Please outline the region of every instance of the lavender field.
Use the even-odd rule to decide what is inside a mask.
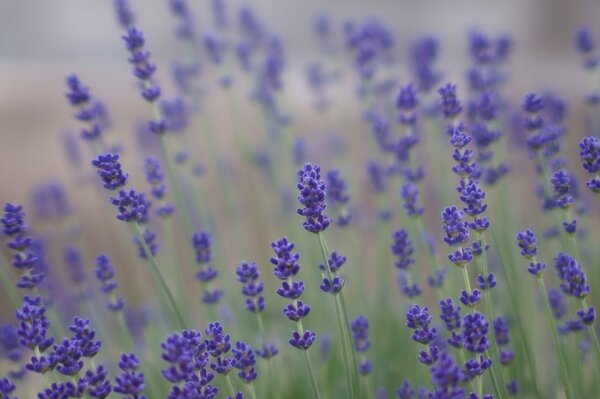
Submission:
[[[600,341],[595,309],[600,303],[600,34],[597,5],[575,2],[572,9],[537,1],[524,6],[520,18],[507,5],[480,5],[464,12],[439,3],[413,6],[406,2],[276,4],[265,0],[254,5],[226,0],[109,1],[82,6],[63,0],[46,9],[0,2],[0,33],[12,33],[0,47],[0,206],[0,399],[120,398],[125,399],[297,398],[402,399],[600,398]]]

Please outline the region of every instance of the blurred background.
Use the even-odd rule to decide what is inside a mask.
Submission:
[[[0,202],[24,203],[35,234],[47,240],[49,261],[59,266],[52,272],[66,277],[63,249],[71,242],[81,245],[90,274],[94,255],[106,251],[114,258],[127,303],[137,305],[152,301],[150,278],[135,267],[144,267],[125,227],[118,222],[89,162],[95,154],[79,140],[80,161],[74,163],[67,155],[64,138],[68,133],[77,137],[81,127],[65,97],[65,78],[74,72],[107,107],[111,119],[110,144],[119,150],[134,185],[149,190],[144,180],[143,155],[157,152],[152,137],[140,135],[138,127],[150,118],[149,106],[140,98],[111,0],[0,0]],[[576,144],[584,134],[585,95],[589,84],[572,40],[576,29],[585,24],[600,34],[600,0],[411,1],[407,0],[225,1],[233,25],[240,6],[249,5],[271,33],[280,37],[285,47],[286,68],[283,76],[282,111],[293,120],[285,134],[306,139],[307,160],[319,162],[325,168],[338,167],[348,177],[353,206],[373,217],[378,204],[366,182],[365,165],[374,149],[371,127],[363,118],[364,106],[356,94],[357,80],[348,53],[344,53],[342,27],[346,21],[378,20],[394,31],[393,53],[398,62],[384,72],[404,85],[411,75],[407,69],[409,44],[420,35],[439,37],[440,55],[434,66],[444,74],[440,82],[455,81],[462,95],[466,93],[465,71],[469,65],[467,34],[473,27],[493,36],[509,34],[515,46],[503,71],[509,77],[501,91],[517,111],[523,95],[533,91],[558,93],[568,104],[566,151],[571,160],[569,167],[581,177]],[[219,283],[227,289],[224,319],[246,318],[233,274],[234,267],[243,259],[258,261],[275,305],[268,308],[272,320],[280,320],[280,300],[274,295],[275,278],[271,275],[269,242],[284,234],[296,240],[306,266],[321,262],[312,236],[302,230],[300,217],[295,214],[295,165],[281,166],[281,193],[260,164],[265,147],[264,122],[249,98],[253,82],[237,70],[231,71],[235,84],[228,94],[219,85],[220,70],[207,66],[201,77],[205,92],[201,115],[194,117],[186,139],[176,142],[175,150],[188,150],[193,160],[192,169],[204,171],[186,176],[188,202],[200,203],[210,217],[216,240],[216,264],[226,269]],[[378,290],[371,266],[385,258],[389,267],[388,285],[394,285],[395,274],[387,240],[390,231],[405,224],[396,186],[386,198],[398,216],[386,227],[375,226],[377,217],[359,219],[356,230],[350,235],[336,230],[328,236],[332,247],[348,252],[350,272],[362,276],[366,287],[350,283],[347,288],[356,306],[352,313],[370,310],[376,315],[378,308],[363,300]],[[177,94],[169,73],[172,60],[183,52],[173,33],[177,24],[165,0],[131,0],[138,28],[143,29],[165,98]],[[537,207],[533,179],[538,179],[527,151],[507,128],[505,158],[514,170],[506,182],[511,203],[507,207],[520,228],[529,225],[542,229],[546,223]],[[433,154],[427,145],[417,150],[429,174],[423,190],[427,227],[436,243],[441,243],[439,213],[443,207],[458,201],[449,174],[450,152]],[[30,195],[37,187],[55,181],[64,186],[74,213],[66,220],[37,220]],[[327,113],[315,112],[315,99],[306,79],[306,65],[320,57],[340,69],[340,78],[328,94],[334,104]],[[338,50],[324,57],[314,32],[315,17],[322,12],[330,17]],[[200,35],[215,31],[210,0],[189,1]],[[190,257],[185,259],[185,295],[191,304],[198,304],[198,286],[192,275],[196,266]],[[591,228],[588,238],[598,237],[597,208],[592,208],[583,228]],[[175,249],[190,256],[189,237],[177,231]],[[491,198],[490,213],[498,221],[502,199]],[[513,240],[515,231],[504,231],[505,247],[516,253]],[[0,305],[2,319],[12,317],[14,308]],[[305,273],[318,282],[320,272],[313,266]],[[205,320],[204,310],[194,309],[194,321]],[[326,311],[315,309],[315,320],[327,320]],[[319,296],[318,284],[312,284],[307,294]],[[283,320],[278,328],[287,334],[290,326]],[[169,266],[170,258],[161,251],[160,260]],[[591,195],[584,189],[582,202],[589,202]],[[156,229],[162,245],[164,234],[162,226]],[[201,174],[197,188],[192,179]],[[390,303],[401,302],[397,294]],[[548,244],[554,251],[559,244]],[[445,247],[438,253],[445,258]],[[193,214],[195,227],[199,215]],[[67,298],[72,293],[58,292]]]
[[[64,98],[64,78],[77,71],[100,99],[111,105],[111,115],[119,135],[129,135],[144,108],[135,91],[112,4],[110,0],[60,0],[46,1],[24,0],[0,0],[0,182],[3,188],[0,200],[23,200],[31,182],[65,174],[65,165],[61,160],[60,132],[73,126],[70,110]],[[401,61],[407,52],[406,47],[411,39],[422,34],[430,34],[440,37],[442,46],[439,67],[444,70],[444,79],[461,79],[467,58],[466,33],[471,28],[479,28],[491,33],[509,33],[515,40],[515,49],[508,68],[511,75],[506,90],[517,95],[533,90],[551,89],[574,101],[571,106],[575,110],[581,102],[577,96],[586,82],[572,44],[573,31],[582,24],[594,26],[600,17],[600,2],[593,0],[563,1],[559,0],[449,1],[372,0],[274,1],[255,0],[250,2],[228,1],[227,5],[232,13],[241,5],[251,5],[271,30],[282,37],[290,60],[292,79],[302,79],[300,63],[315,55],[315,40],[312,28],[314,18],[320,12],[329,13],[340,32],[343,20],[377,18],[395,31],[397,41],[395,47]],[[164,0],[132,0],[139,25],[145,32],[162,80],[166,81],[169,61],[176,51],[173,37],[174,21]],[[191,2],[201,32],[212,32],[210,1]]]

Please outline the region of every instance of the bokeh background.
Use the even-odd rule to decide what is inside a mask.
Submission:
[[[81,165],[76,169],[66,158],[63,135],[80,129],[64,96],[66,76],[75,72],[108,107],[112,124],[109,138],[123,148],[123,161],[135,185],[143,186],[143,154],[154,151],[151,143],[139,143],[138,125],[149,118],[148,106],[140,99],[110,0],[54,0],[50,1],[0,0],[0,204],[9,201],[31,205],[31,191],[49,181],[60,181],[65,187],[74,210],[73,221],[36,223],[36,234],[50,238],[50,259],[57,265],[56,273],[66,275],[60,249],[67,237],[83,237],[90,272],[92,255],[107,251],[115,258],[128,303],[142,305],[151,298],[151,279],[135,267],[143,267],[125,230],[117,221],[105,195],[100,195],[89,161],[93,154],[83,146]],[[583,136],[584,95],[589,84],[573,44],[573,33],[580,25],[588,25],[600,33],[600,2],[596,0],[576,1],[545,0],[463,1],[386,1],[332,0],[324,1],[260,0],[248,2],[227,1],[232,14],[241,5],[250,4],[270,31],[280,36],[285,44],[287,63],[284,79],[283,109],[294,119],[290,129],[294,137],[306,137],[308,157],[328,168],[336,166],[352,178],[351,191],[356,208],[374,208],[375,199],[368,191],[364,164],[369,157],[367,141],[373,141],[369,125],[364,122],[362,105],[355,95],[356,79],[351,69],[343,65],[341,78],[329,95],[336,101],[330,114],[316,114],[304,72],[308,63],[319,55],[313,28],[314,17],[320,12],[330,14],[341,42],[341,24],[347,20],[378,19],[395,31],[398,68],[386,72],[403,83],[409,78],[405,66],[410,40],[425,34],[439,37],[442,51],[435,67],[443,73],[443,81],[455,81],[464,93],[466,69],[468,65],[467,32],[475,27],[493,35],[507,33],[514,39],[514,50],[504,71],[509,75],[503,94],[517,105],[524,94],[533,91],[553,91],[569,102],[567,153],[571,159],[571,169],[578,170],[576,142]],[[233,279],[233,267],[243,259],[258,261],[270,288],[275,287],[268,262],[270,241],[284,234],[301,239],[299,246],[308,265],[320,262],[312,240],[301,230],[299,217],[281,219],[280,199],[253,162],[253,153],[239,153],[234,144],[238,133],[250,152],[261,150],[262,120],[248,100],[249,82],[236,82],[234,99],[227,97],[216,83],[216,72],[208,70],[203,78],[207,92],[204,113],[210,116],[194,119],[187,145],[205,171],[200,188],[207,208],[218,227],[216,250],[229,288],[229,303],[241,300]],[[132,0],[139,27],[144,31],[165,96],[175,93],[168,74],[171,59],[181,53],[173,34],[175,23],[164,0]],[[389,250],[388,242],[374,242],[375,227],[367,222],[360,224],[354,237],[331,233],[331,246],[345,248],[352,259],[350,272],[363,276],[367,291],[348,285],[349,293],[357,302],[377,292],[371,266],[379,260],[378,253]],[[520,227],[543,227],[533,187],[536,176],[525,149],[513,149],[505,154],[514,171],[510,176],[511,210]],[[427,226],[439,244],[439,211],[456,195],[452,190],[435,186],[450,158],[440,161],[422,149],[423,162],[437,162],[423,193],[427,211]],[[192,7],[201,33],[213,31],[209,1],[194,1]],[[196,283],[191,277],[193,262],[188,263],[185,284],[189,303],[198,303]],[[240,212],[231,214],[222,188],[226,185],[236,187],[233,201]],[[597,206],[586,221],[591,237],[599,237]],[[347,142],[348,152],[343,156],[331,154],[340,138]],[[189,239],[180,231],[177,236],[178,248],[183,253]],[[2,318],[12,317],[13,309],[5,303],[0,307]],[[330,61],[342,66],[347,57],[340,51]],[[207,133],[217,142],[217,154],[206,145]],[[290,190],[295,198],[293,173],[288,174]],[[273,317],[279,316],[279,300],[270,310]],[[225,177],[214,172],[217,164],[227,170]],[[395,272],[390,262],[389,281],[393,284]],[[498,209],[499,201],[492,198],[490,208]],[[244,317],[238,308],[229,317]],[[368,305],[364,301],[356,311],[364,311]],[[205,318],[200,309],[195,321]],[[583,195],[585,201],[592,199],[586,191]]]

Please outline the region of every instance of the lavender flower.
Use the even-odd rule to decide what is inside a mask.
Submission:
[[[226,376],[236,365],[236,359],[225,356],[229,353],[231,348],[230,335],[224,333],[223,327],[220,322],[210,322],[205,332],[206,336],[205,340],[207,351],[213,359],[213,360],[210,364],[211,369],[217,373]]]
[[[124,395],[124,399],[146,399],[146,396],[142,394],[145,389],[145,385],[144,372],[138,371],[140,362],[135,353],[122,353],[118,365],[121,371],[115,378],[114,392]]]
[[[109,301],[107,305],[108,309],[114,312],[117,312],[122,310],[124,306],[124,301],[122,297],[118,297],[114,294],[114,290],[118,287],[118,281],[116,281],[114,268],[109,260],[108,256],[103,254],[98,256],[96,259],[96,264],[95,273],[98,279],[101,283],[101,289],[104,294],[108,295]]]
[[[292,303],[288,304],[284,309],[283,313],[291,320],[296,322],[300,331],[293,331],[292,336],[289,340],[290,345],[302,350],[306,350],[313,344],[317,334],[309,330],[303,330],[301,321],[310,311],[310,307],[298,299],[301,295],[304,289],[304,283],[301,281],[296,281],[292,280],[292,276],[296,275],[300,269],[300,265],[298,264],[299,254],[290,252],[294,249],[294,243],[288,241],[286,237],[282,237],[271,244],[276,256],[271,258],[271,263],[275,265],[274,272],[276,277],[282,280],[281,287],[277,289],[277,293],[284,298],[291,299]]]
[[[534,232],[530,229],[526,229],[525,231],[519,231],[516,237],[518,246],[521,250],[521,255],[528,259],[534,259],[537,254],[537,239]]]
[[[391,250],[393,255],[397,257],[397,261],[395,263],[396,267],[401,270],[407,270],[415,263],[413,242],[409,239],[407,231],[405,229],[401,229],[393,232],[392,237],[393,242],[391,246]]]
[[[25,213],[22,206],[10,203],[6,203],[4,209],[4,214],[0,220],[3,226],[3,233],[11,239],[7,243],[8,247],[14,252],[12,261],[12,265],[16,268],[25,272],[21,275],[17,285],[20,288],[32,289],[38,286],[44,278],[44,272],[39,269],[39,259],[34,250],[33,245],[33,238],[26,234],[29,228],[25,221]]]
[[[440,105],[442,109],[442,112],[445,118],[452,121],[462,112],[462,107],[456,93],[456,84],[448,83],[437,90],[441,97],[440,101]]]
[[[51,322],[45,317],[46,308],[40,296],[33,297],[25,296],[23,302],[21,309],[17,309],[16,316],[19,321],[19,327],[17,331],[20,344],[33,350],[38,350],[42,353],[54,343],[54,338],[46,336]],[[30,370],[40,373],[44,373],[54,367],[55,362],[51,357],[47,357],[43,355],[37,356],[30,358],[30,362],[25,366]]]
[[[305,217],[306,219],[303,225],[306,230],[317,234],[325,230],[331,222],[329,218],[324,212],[326,207],[325,198],[325,183],[321,179],[319,166],[308,163],[298,171],[298,182],[297,187],[299,191],[298,199],[304,208],[298,208],[298,214]]]
[[[452,355],[445,351],[441,351],[439,354],[435,363],[431,368],[432,380],[431,380],[435,387],[435,391],[430,397],[435,399],[450,398],[460,398],[464,396],[466,391],[460,384],[467,379],[467,375],[461,366],[457,363]]]
[[[579,144],[580,151],[579,153],[582,163],[583,168],[593,176],[586,182],[586,186],[594,193],[600,193],[600,138],[593,136],[589,136],[582,139]]]
[[[401,196],[403,200],[403,206],[407,212],[408,216],[413,218],[420,217],[424,212],[424,208],[418,205],[419,197],[419,190],[417,186],[412,183],[405,183],[401,188]]]
[[[162,169],[159,161],[156,158],[150,157],[146,159],[145,164],[146,180],[151,184],[152,188],[151,193],[154,198],[160,202],[160,204],[156,210],[156,215],[163,217],[168,217],[174,212],[175,206],[171,203],[167,202],[165,198],[166,190],[166,186],[164,182],[165,175]]]
[[[260,275],[256,263],[250,263],[243,261],[236,269],[237,280],[244,284],[242,288],[242,293],[246,298],[245,305],[247,310],[254,313],[259,313],[263,311],[266,305],[265,297],[262,294],[264,287],[264,283],[257,281]]]
[[[554,194],[554,200],[557,206],[563,209],[568,209],[571,205],[573,201],[572,190],[571,186],[572,184],[572,178],[565,170],[560,170],[553,173],[550,180],[551,180],[552,187]]]
[[[242,341],[237,341],[232,351],[236,362],[234,367],[241,371],[238,372],[238,377],[246,383],[251,383],[258,377],[258,373],[255,367],[256,366],[256,362],[253,349],[249,345]]]
[[[211,289],[208,284],[218,276],[218,271],[209,264],[212,259],[212,236],[207,232],[201,232],[193,235],[192,242],[196,255],[196,262],[201,266],[196,274],[196,278],[202,282],[204,286],[202,301],[207,304],[215,304],[220,300],[224,293],[222,289],[218,288]]]
[[[127,29],[132,26],[135,22],[135,18],[128,0],[114,0],[114,6],[117,19],[122,29]]]
[[[406,326],[414,330],[412,338],[415,341],[425,345],[429,344],[435,337],[437,333],[437,329],[435,327],[429,328],[432,318],[427,307],[421,308],[417,305],[412,305],[406,313]]]
[[[363,315],[359,315],[356,319],[352,321],[351,326],[353,337],[355,349],[358,352],[363,354],[367,351],[370,346],[369,336],[369,323],[367,318]],[[369,360],[363,356],[363,358],[358,366],[358,371],[363,375],[368,375],[371,370],[371,364]]]
[[[339,226],[345,227],[349,224],[350,216],[346,207],[350,198],[347,192],[347,185],[339,170],[329,170],[326,175],[327,182],[326,189],[326,195],[332,205],[339,207],[340,211],[336,221]]]
[[[463,318],[463,323],[464,347],[471,352],[482,353],[488,349],[489,343],[487,336],[489,329],[489,324],[482,313],[476,311],[466,314]]]
[[[129,62],[134,66],[133,73],[142,83],[141,95],[148,103],[155,103],[159,98],[161,94],[160,87],[153,81],[153,75],[156,70],[156,65],[150,62],[150,52],[144,49],[145,40],[142,32],[132,26],[123,37],[127,49],[131,55]],[[163,119],[150,121],[148,126],[149,130],[156,134],[161,134],[165,133],[167,126],[167,122]]]
[[[69,91],[66,96],[70,104],[76,109],[75,118],[84,123],[86,127],[81,129],[81,137],[86,140],[93,141],[99,140],[106,126],[103,117],[103,109],[101,103],[92,100],[89,88],[83,86],[76,75],[70,75],[66,81]]]
[[[579,299],[583,299],[587,296],[590,290],[590,286],[587,282],[586,276],[582,267],[577,263],[575,259],[564,253],[559,253],[555,259],[555,265],[557,269],[559,277],[562,281],[560,287],[565,294]]]
[[[14,396],[11,396],[16,387],[8,378],[4,377],[0,378],[0,394],[3,399],[18,399]]]

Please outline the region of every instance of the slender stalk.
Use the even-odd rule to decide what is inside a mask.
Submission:
[[[178,302],[185,314],[187,314],[186,303],[187,303],[183,280],[183,275],[177,249],[175,237],[175,225],[170,217],[163,219],[163,225],[167,248],[168,258],[174,265],[175,282],[178,293]]]
[[[544,301],[546,313],[552,331],[552,335],[556,348],[559,361],[559,366],[561,378],[564,386],[566,398],[570,399],[574,398],[567,371],[566,362],[562,348],[560,343],[554,318],[552,314],[551,308],[548,297],[544,281],[542,277],[538,277],[537,279],[540,290]]]
[[[483,393],[483,376],[481,375],[477,377],[477,394],[479,398],[481,398]]]
[[[343,297],[343,290],[334,297],[336,316],[342,347],[342,353],[345,366],[346,381],[351,398],[356,398],[358,387],[358,377],[357,364],[355,354],[351,346],[351,338],[348,327],[349,326],[347,313],[345,303]],[[317,234],[325,267],[324,268],[328,278],[332,280],[331,272],[328,266],[328,251],[322,231]]]
[[[250,384],[247,384],[248,388],[248,390],[252,399],[257,399],[256,394],[254,387],[252,383],[248,383]]]
[[[308,350],[302,350],[303,353],[308,371],[310,381],[313,392],[313,395],[315,399],[320,399],[320,395],[316,381],[315,375],[310,357]]]
[[[160,267],[155,257],[148,247],[141,229],[139,223],[134,222],[133,225],[143,250],[147,257],[154,273],[161,287],[164,291],[170,304],[174,311],[180,329],[184,329],[186,324],[172,293],[167,284],[161,272]]]
[[[236,394],[235,395],[235,390],[231,381],[229,374],[228,374],[224,377],[226,378],[226,382],[232,398],[235,398]]]
[[[590,325],[588,329],[590,334],[592,338],[593,346],[596,357],[597,362],[599,367],[600,367],[600,342],[597,335],[594,325]],[[589,308],[587,301],[584,297],[582,300],[581,298],[581,304],[584,310]]]
[[[513,284],[517,281],[512,272],[512,268],[507,263],[503,255],[504,251],[499,250],[499,243],[494,232],[493,224],[490,229],[494,246],[498,250],[496,251],[501,263],[501,270],[503,271],[509,291],[509,295],[518,325],[517,331],[518,329],[522,342],[522,348],[526,357],[531,375],[531,379],[538,398],[542,398],[537,381],[537,368],[532,354],[530,350],[530,346],[525,332],[525,326],[526,324],[522,318],[522,312],[520,310],[516,292]]]

